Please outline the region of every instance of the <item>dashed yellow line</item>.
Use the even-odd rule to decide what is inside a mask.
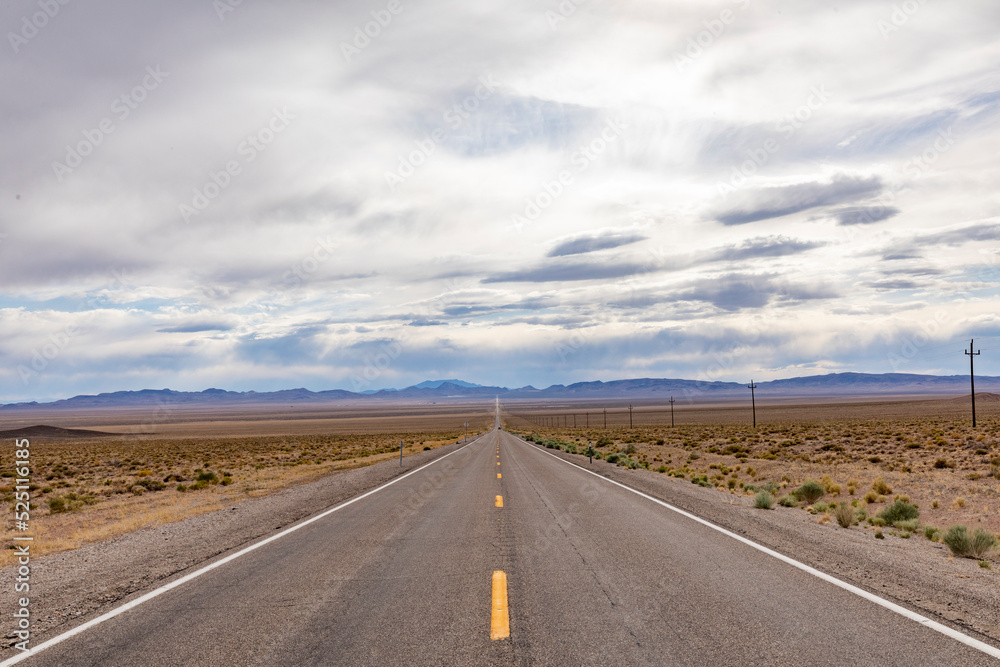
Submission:
[[[501,479],[501,473],[497,473],[497,478],[500,479]]]
[[[491,640],[498,640],[508,638],[510,634],[507,592],[507,579],[504,571],[494,571],[492,581]]]
[[[503,508],[503,499],[501,495],[497,495],[495,501],[495,506],[499,508]]]

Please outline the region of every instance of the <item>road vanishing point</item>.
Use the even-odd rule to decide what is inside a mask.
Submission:
[[[644,495],[559,458],[500,429],[498,417],[495,428],[461,448],[403,476],[192,572],[3,663],[52,666],[217,665],[977,665],[997,664],[998,649],[827,576]]]

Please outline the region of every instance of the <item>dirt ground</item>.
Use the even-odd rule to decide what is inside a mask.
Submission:
[[[33,412],[30,416],[0,420],[0,430],[7,431],[39,423],[66,428],[108,432],[119,435],[92,438],[78,432],[56,439],[51,430],[39,430],[45,435],[30,435],[31,466],[29,490],[31,496],[30,531],[35,539],[34,554],[56,553],[111,538],[152,525],[167,524],[348,469],[362,467],[399,456],[401,441],[405,457],[456,442],[492,427],[492,404],[445,406],[382,405],[365,409],[325,408],[291,414],[273,409],[177,410],[153,419],[146,410],[97,410],[84,415]],[[0,500],[10,507],[0,538],[10,545],[17,532],[14,513],[15,487],[13,447],[8,465],[0,469]],[[14,551],[0,550],[0,567],[11,562]]]
[[[675,426],[670,426],[669,407],[646,405],[633,407],[633,427],[627,426],[628,411],[619,406],[609,409],[609,426],[603,428],[603,412],[576,406],[534,405],[508,406],[507,421],[514,431],[573,444],[582,450],[591,442],[602,459],[617,453],[619,466],[635,464],[731,494],[752,494],[772,481],[775,500],[810,480],[821,482],[827,488],[820,507],[846,500],[872,517],[900,497],[919,506],[920,525],[945,529],[958,524],[1000,532],[1000,395],[981,394],[977,396],[977,428],[972,428],[968,396],[926,399],[865,400],[801,404],[774,401],[757,406],[757,427],[752,427],[750,405],[720,404],[695,408],[675,405]],[[577,428],[562,426],[576,417]]]

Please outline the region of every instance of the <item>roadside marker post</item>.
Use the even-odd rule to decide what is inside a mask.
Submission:
[[[401,440],[400,443],[400,460],[399,464],[401,468],[402,465],[403,459],[403,440]]]

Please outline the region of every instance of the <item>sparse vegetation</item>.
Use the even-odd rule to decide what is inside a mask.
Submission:
[[[754,496],[754,506],[759,509],[769,510],[773,508],[774,501],[772,496],[767,490],[761,490]]]
[[[791,494],[787,494],[778,499],[778,504],[785,507],[796,507],[799,501],[795,495]]]
[[[849,528],[855,522],[855,512],[848,502],[841,502],[838,505],[834,513],[835,518],[839,526],[843,528]]]
[[[971,535],[965,525],[956,525],[951,527],[943,537],[943,541],[955,556],[978,559],[982,559],[994,546],[997,538],[991,533],[982,529],[976,529]]]
[[[826,491],[821,484],[812,480],[808,480],[801,485],[797,490],[797,495],[809,505],[813,504],[825,495]]]
[[[895,525],[899,522],[909,520],[916,520],[919,516],[919,507],[902,500],[897,500],[882,510],[878,516],[888,525]]]
[[[742,423],[707,423],[716,413],[703,413],[704,423],[635,426],[611,425],[607,428],[537,429],[536,436],[567,438],[567,434],[595,442],[608,439],[603,451],[612,451],[613,459],[644,462],[666,475],[725,493],[747,495],[754,504],[758,493],[767,490],[774,504],[809,511],[817,522],[831,521],[861,523],[903,538],[917,532],[930,540],[942,540],[944,529],[919,525],[921,519],[940,525],[974,521],[984,529],[1000,532],[1000,497],[995,492],[995,475],[1000,475],[1000,420],[988,413],[974,431],[968,423],[964,405],[941,417],[911,412],[906,416],[881,414],[883,405],[852,406],[867,416],[844,417],[827,406],[809,414],[837,415],[824,419],[774,420],[755,430]],[[627,456],[621,449],[634,444],[635,452]]]
[[[893,490],[891,486],[888,485],[883,477],[880,477],[873,481],[871,488],[874,493],[878,495],[887,495],[891,494]]]
[[[45,481],[45,486],[33,491],[33,499],[41,504],[32,514],[32,523],[39,536],[34,553],[41,555],[112,537],[153,523],[173,521],[216,508],[222,503],[262,495],[296,482],[326,474],[337,469],[365,465],[376,460],[398,456],[400,439],[411,453],[455,440],[459,430],[412,433],[376,433],[362,434],[184,438],[123,437],[66,441],[32,440],[32,478]],[[0,499],[13,503],[13,481],[0,476]],[[11,550],[0,551],[0,566],[11,563]],[[9,526],[3,537],[8,538],[13,534]]]

